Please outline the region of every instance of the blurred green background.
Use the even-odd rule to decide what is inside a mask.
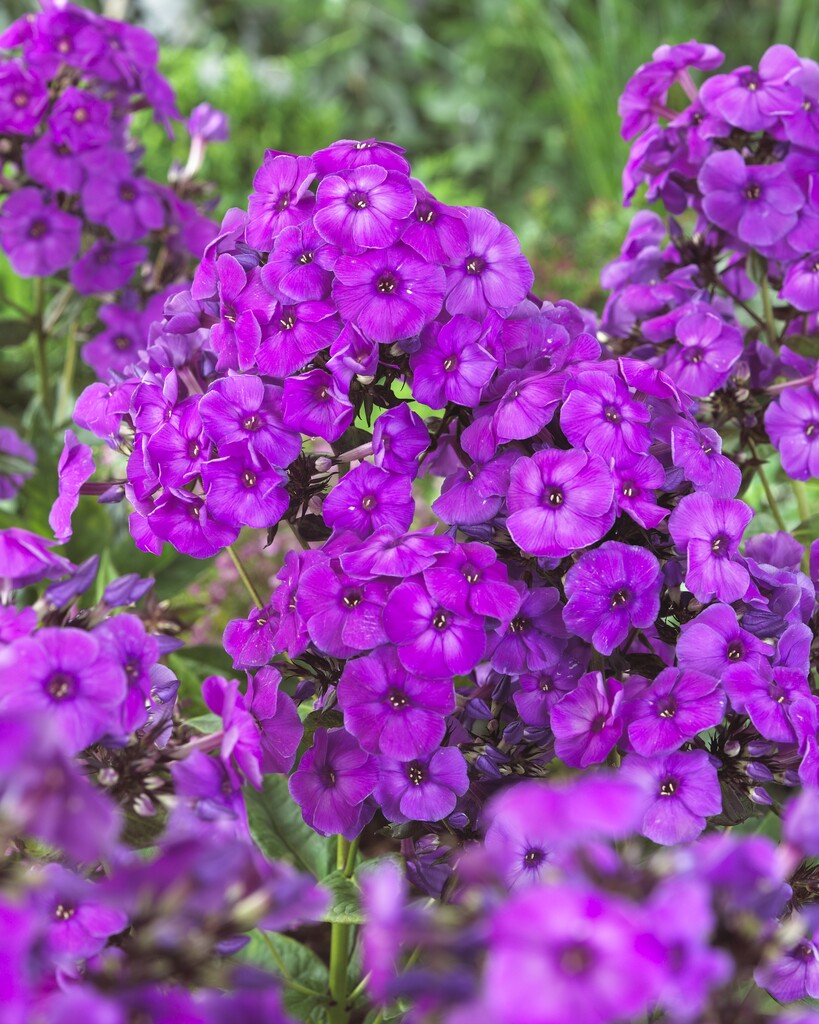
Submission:
[[[620,176],[627,150],[619,135],[616,100],[630,74],[659,44],[695,38],[720,45],[731,64],[754,63],[771,42],[788,42],[805,56],[818,56],[819,0],[656,0],[650,3],[624,0],[175,0],[101,0],[104,14],[141,22],[158,36],[163,48],[162,67],[176,89],[184,113],[203,98],[227,112],[232,120],[233,143],[212,147],[205,170],[219,184],[224,207],[243,204],[265,147],[308,153],[340,137],[381,137],[405,146],[416,173],[444,200],[488,206],[514,227],[535,265],[540,293],[600,306],[596,284],[601,264],[615,255],[629,216],[620,206]],[[163,177],[169,152],[160,130],[150,126],[145,141]],[[6,21],[29,7],[19,0],[5,0],[0,10]],[[185,148],[180,142],[173,153],[183,161]]]

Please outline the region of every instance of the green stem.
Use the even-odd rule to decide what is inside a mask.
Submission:
[[[238,574],[250,596],[258,609],[262,610],[265,606],[264,602],[255,586],[250,578],[233,545],[228,545],[226,549],[233,562]]]
[[[35,281],[35,310],[33,322],[36,350],[36,358],[42,404],[49,422],[53,421],[53,402],[48,377],[47,344],[47,335],[44,322],[45,298],[45,280],[38,277]]]
[[[784,532],[788,532],[778,504],[774,496],[770,483],[764,470],[762,461],[759,458],[758,452],[755,443],[749,439],[749,444],[754,458],[756,462],[755,470],[761,482],[770,508],[777,525],[780,530]]]
[[[12,300],[5,295],[0,294],[0,303],[8,307],[21,315],[22,319],[29,321],[31,320],[31,312],[16,302]]]
[[[343,869],[343,872],[346,878],[351,878],[354,872],[358,850],[360,837],[358,837],[350,843]]]
[[[810,518],[810,512],[806,487],[804,482],[795,480],[791,480],[791,486],[796,499],[800,520],[800,522],[804,522]]]
[[[77,325],[75,321],[69,327],[66,340],[65,359],[58,392],[57,413],[57,422],[61,423],[69,418],[72,404],[74,380],[77,360]]]
[[[347,1001],[348,1006],[352,1006],[357,998],[363,993],[370,979],[371,975],[369,972],[361,980],[348,994]]]
[[[774,350],[778,352],[778,333],[774,317],[769,284],[766,270],[761,282],[761,293],[763,308],[765,327],[769,343]]]
[[[296,981],[289,972],[285,964],[273,943],[265,931],[259,929],[259,932],[278,968],[284,982],[286,986],[294,990],[303,994],[308,995],[323,1002],[327,1001],[326,995]]]
[[[329,978],[329,985],[332,1002],[328,1009],[328,1024],[348,1024],[347,995],[347,978],[350,929],[350,925],[334,922],[331,926],[331,940]],[[342,836],[337,836],[336,870],[345,871],[352,844]]]

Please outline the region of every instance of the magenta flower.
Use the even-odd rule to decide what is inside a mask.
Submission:
[[[206,462],[202,468],[202,480],[206,495],[206,503],[210,513],[224,523],[235,527],[248,526],[258,528],[268,528],[278,523],[290,504],[286,475],[244,446],[237,443],[221,446],[220,457]]]
[[[655,491],[663,485],[665,478],[665,472],[661,463],[652,455],[636,456],[629,454],[613,463],[612,469],[615,502],[620,512],[625,512],[646,529],[656,528],[663,519],[669,514],[669,510],[657,505]]]
[[[677,548],[687,557],[686,585],[699,600],[706,602],[715,598],[730,603],[744,597],[751,578],[744,563],[736,558],[743,534],[754,514],[753,510],[743,502],[735,499],[715,499],[703,492],[684,496],[669,518],[669,530]]]
[[[182,486],[197,477],[209,456],[212,447],[206,439],[199,411],[199,396],[192,396],[178,405],[169,420],[154,433],[147,442],[146,452],[152,467],[165,487]]]
[[[400,244],[353,256],[341,256],[335,264],[335,280],[332,293],[342,319],[353,323],[367,336],[382,344],[415,336],[439,314],[443,302],[445,279],[442,267],[424,262],[410,247]]]
[[[566,437],[573,446],[593,452],[606,460],[617,459],[630,452],[639,455],[647,454],[651,438],[647,425],[650,418],[649,408],[631,397],[628,389],[620,379],[602,371],[584,371],[569,381],[565,400],[561,406],[560,423]]]
[[[414,504],[411,492],[411,480],[406,476],[392,473],[367,463],[362,463],[343,478],[330,492],[324,501],[322,509],[325,522],[335,530],[351,529],[363,540],[381,527],[389,527],[395,534],[402,533],[410,527],[414,512]]]
[[[478,664],[484,652],[486,643],[482,620],[471,612],[461,613],[433,599],[421,583],[411,580],[396,587],[389,596],[384,611],[384,627],[389,641],[398,646],[398,657],[407,671],[426,678],[444,678],[468,673]]]
[[[148,249],[143,246],[101,240],[94,243],[71,267],[69,274],[70,281],[81,295],[88,295],[98,292],[116,291],[126,285],[139,264],[148,256]],[[8,207],[8,200],[4,209]]]
[[[373,461],[375,465],[391,472],[405,474],[413,478],[418,473],[418,457],[428,448],[430,441],[429,431],[420,416],[406,404],[402,404],[380,414],[373,425]]]
[[[101,224],[108,228],[115,239],[126,242],[134,241],[153,231],[162,229],[166,221],[166,210],[154,185],[150,180],[134,177],[129,159],[125,154],[115,151],[101,150],[90,155],[86,161],[88,176],[81,192],[82,207],[88,219],[94,223]]]
[[[246,619],[233,619],[228,622],[223,632],[222,643],[225,650],[233,660],[233,667],[237,669],[246,669],[266,665],[276,651],[275,636],[278,625],[278,618],[273,608],[269,605],[262,609],[253,608]]]
[[[469,781],[466,762],[460,750],[455,747],[444,747],[425,757],[403,762],[394,761],[382,756],[380,779],[375,791],[375,797],[387,818],[395,822],[444,820],[455,809],[458,797],[463,795],[469,787]]]
[[[16,273],[24,277],[50,276],[73,263],[80,245],[82,222],[77,218],[61,210],[37,188],[21,188],[7,197],[0,211],[0,243]]]
[[[289,780],[289,789],[292,797],[300,807],[306,824],[322,835],[340,834],[352,841],[374,814],[374,808],[367,800],[377,783],[379,774],[377,760],[362,750],[355,739],[342,729],[317,728],[314,735],[313,745],[302,757],[298,767]]]
[[[677,661],[681,668],[695,670],[719,679],[731,665],[746,664],[760,671],[774,652],[772,647],[740,626],[734,609],[724,604],[715,604],[706,608],[693,620],[683,625],[676,649]]]
[[[456,545],[452,551],[437,558],[433,567],[427,569],[424,574],[425,584],[431,596],[449,607],[468,609],[477,615],[495,618],[504,622],[512,620],[521,609],[521,596],[515,587],[509,582],[507,569],[504,563],[499,561],[495,550],[490,546],[473,542]]]
[[[95,468],[92,449],[87,445],[80,443],[73,430],[65,430],[64,445],[58,464],[58,496],[49,513],[49,522],[58,543],[66,543],[72,536],[72,516],[78,505],[81,486],[94,474]]]
[[[747,165],[737,150],[730,149],[713,152],[703,164],[698,176],[698,185],[703,196],[702,204],[705,215],[713,223],[749,246],[770,246],[784,238],[797,222],[797,214],[805,202],[804,195],[783,164]]]
[[[737,712],[747,714],[761,735],[767,739],[793,743],[797,737],[791,718],[791,706],[802,698],[808,698],[815,704],[816,698],[812,696],[805,674],[798,670],[781,666],[770,668],[763,663],[759,668],[747,663],[730,666],[722,678],[724,685],[732,706]]]
[[[695,671],[682,671],[669,667],[661,672],[648,688],[639,693],[638,697],[630,702],[627,711],[629,740],[638,754],[648,757],[671,753],[702,731],[721,723],[726,707],[725,696],[715,677]]]
[[[543,587],[527,589],[518,583],[520,594],[520,607],[511,620],[504,623],[496,632],[495,645],[491,652],[491,664],[496,671],[518,675],[524,672],[536,672],[546,668],[552,668],[563,647],[561,640],[567,635],[562,619],[558,590],[551,587]]]
[[[437,201],[418,180],[412,179],[410,183],[416,196],[416,204],[400,238],[426,261],[446,266],[467,251],[468,235],[466,225],[466,211]]]
[[[590,672],[580,678],[575,689],[567,694],[552,707],[550,724],[555,737],[555,753],[569,766],[581,768],[604,761],[616,744],[623,731],[623,685],[613,678],[604,679],[601,672]]]
[[[256,361],[260,371],[274,377],[284,377],[301,369],[319,352],[330,347],[340,333],[342,326],[333,304],[329,300],[276,306],[264,331],[256,352]]]
[[[274,300],[262,283],[258,270],[254,267],[248,270],[231,254],[225,253],[216,260],[216,272],[219,284],[219,308],[220,322],[214,325],[211,331],[211,344],[218,357],[217,368],[222,371],[229,369],[247,370],[253,366],[257,350],[262,338],[262,324],[267,324],[275,307]]]
[[[644,628],[653,625],[659,611],[662,582],[660,565],[655,557],[643,548],[610,541],[591,551],[586,551],[570,569],[565,579],[565,589],[568,601],[563,610],[563,618],[568,629],[593,644],[599,652],[608,655],[625,640],[632,627]]]
[[[313,158],[318,174],[322,176],[335,173],[344,169],[357,168],[367,165],[376,165],[390,171],[394,171],[409,175],[410,167],[408,161],[403,157],[404,149],[396,144],[371,138],[364,140],[338,140],[328,147],[313,154]]]
[[[507,499],[510,514],[507,520],[507,528],[515,543],[523,550],[532,554],[559,558],[599,540],[611,527],[613,520],[613,487],[611,475],[600,456],[575,450],[546,449],[536,452],[533,456],[520,458],[512,467]]]
[[[354,409],[348,398],[340,389],[337,382],[330,373],[317,369],[296,377],[289,377],[285,380],[281,405],[282,419],[285,426],[293,430],[312,436],[318,436],[330,442],[337,440],[351,424],[354,416]]]
[[[724,323],[721,318],[711,312],[693,312],[684,316],[678,321],[675,331],[678,344],[672,345],[667,354],[664,369],[684,391],[696,396],[707,396],[724,385],[730,375],[731,370],[742,352],[742,338],[738,329]]]
[[[261,770],[263,774],[288,772],[291,768],[304,731],[296,706],[288,695],[280,690],[281,675],[274,667],[264,667],[249,679],[243,703],[252,717],[258,730],[261,749]]]
[[[520,373],[508,373],[499,377],[498,384],[512,377],[494,413],[492,421],[498,440],[502,442],[517,439],[527,439],[534,436],[549,423],[563,398],[565,383],[565,375],[552,373],[534,373],[521,377]]]
[[[253,184],[254,190],[248,201],[248,224],[245,232],[247,243],[257,249],[267,251],[272,248],[275,236],[284,228],[302,223],[310,216],[315,204],[315,198],[309,187],[315,176],[315,170],[311,158],[277,154],[269,150],[265,154],[263,164],[256,173]]]
[[[80,961],[92,957],[106,946],[109,937],[123,931],[128,925],[127,915],[120,909],[107,906],[97,886],[57,863],[48,863],[37,873],[39,886],[34,899],[45,910],[44,919],[48,922],[45,939],[49,955],[70,970]]]
[[[407,176],[402,172],[390,170],[373,163],[352,168],[348,167],[325,177],[317,189],[314,225],[323,238],[346,253],[358,254],[372,248],[380,249],[390,246],[400,238],[406,219],[413,211],[416,201]]]
[[[800,311],[811,312],[819,310],[819,253],[814,252],[805,258],[790,265],[785,275],[780,293],[780,297]]]
[[[185,490],[169,489],[158,501],[146,520],[142,520],[150,535],[162,541],[169,541],[178,551],[196,558],[209,558],[236,540],[239,533],[239,528],[225,524],[210,514],[203,499]],[[136,524],[131,522],[132,535]]]
[[[233,374],[216,380],[199,402],[198,411],[208,435],[217,446],[228,444],[243,444],[276,466],[287,467],[301,452],[301,437],[283,426],[279,409],[282,397],[281,389],[263,383],[259,376]]]
[[[0,706],[3,710],[18,709],[53,722],[66,749],[75,754],[110,731],[117,731],[119,706],[126,694],[126,678],[120,664],[106,652],[94,636],[83,630],[71,628],[42,628],[30,637],[24,637],[0,650],[0,673],[6,680],[4,691],[0,693]]]
[[[501,222],[489,211],[481,208],[469,208],[466,215],[467,245],[457,261],[447,269],[447,290],[446,309],[452,314],[462,313],[477,320],[482,320],[490,308],[502,311],[509,310],[523,300],[533,285],[534,274],[525,256],[521,254],[520,243],[510,228]]]
[[[266,264],[262,269],[262,279],[265,286],[281,303],[323,300],[329,295],[332,279],[332,266],[335,261],[332,254],[332,247],[327,244],[310,221],[282,229],[276,236],[273,249]]]
[[[311,639],[321,651],[339,658],[347,658],[385,643],[387,639],[382,622],[382,612],[390,587],[382,581],[362,581],[344,574],[335,560],[321,559],[307,568],[301,575],[296,600],[296,609],[306,623]]]
[[[16,60],[4,61],[0,71],[0,131],[4,134],[30,135],[34,132],[48,104],[48,89],[46,83]]]
[[[734,498],[739,490],[742,477],[739,467],[727,456],[722,455],[722,439],[716,431],[708,427],[690,429],[686,427],[672,427],[671,439],[672,459],[675,466],[681,468],[686,479],[693,483],[697,489],[705,492],[716,498]]]
[[[413,374],[413,394],[416,399],[432,408],[443,408],[449,402],[473,408],[479,404],[483,388],[491,379],[497,366],[496,361],[480,343],[483,335],[482,324],[457,314],[445,325],[434,323],[428,325],[422,333],[420,348],[410,356],[410,364]]]
[[[338,685],[338,703],[344,713],[345,728],[356,737],[364,749],[373,754],[382,754],[397,761],[409,761],[431,753],[440,745],[445,733],[445,717],[455,709],[455,693],[451,680],[421,679],[407,672],[401,664],[394,649],[389,647],[381,647],[366,656],[347,662]]]
[[[646,813],[640,830],[643,835],[661,845],[671,846],[694,841],[705,828],[707,818],[722,812],[722,801],[717,772],[707,752],[702,749],[659,756],[645,757],[630,753],[623,761],[620,771],[621,778],[643,786],[652,802]]]
[[[777,399],[768,406],[764,419],[771,442],[780,453],[784,472],[793,479],[804,480],[819,476],[819,398],[811,386],[800,386],[793,388],[786,388]]]
[[[801,98],[800,91],[793,83],[803,68],[798,56],[789,46],[778,44],[769,48],[761,58],[758,72],[747,66],[739,67],[727,74],[715,75],[704,83],[700,91],[700,98],[707,110],[717,115],[729,124],[750,132],[762,131],[773,126],[781,116],[793,114],[798,109]]]
[[[783,955],[756,968],[754,972],[754,981],[769,992],[780,1003],[788,1003],[809,998],[816,999],[819,995],[819,951],[814,941],[805,937]]]

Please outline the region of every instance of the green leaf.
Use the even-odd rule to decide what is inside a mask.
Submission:
[[[12,319],[2,319],[0,322],[0,346],[5,347],[19,345],[26,341],[31,333],[32,325],[28,322],[22,320]]]
[[[307,826],[302,817],[300,809],[289,793],[286,776],[269,775],[264,778],[261,792],[246,786],[245,797],[251,835],[262,852],[271,860],[284,859],[319,879],[326,875],[328,860],[328,845],[334,845],[334,840],[325,840]]]
[[[819,513],[816,513],[799,524],[794,530],[793,535],[801,544],[809,544],[819,536]]]
[[[299,1020],[312,1022],[324,1019],[325,1002],[287,985],[288,979],[319,993],[329,993],[328,970],[322,960],[310,949],[292,938],[278,933],[253,931],[249,943],[237,955],[237,959],[263,968],[283,979],[284,985],[284,1002],[287,1010]]]
[[[360,891],[357,885],[351,880],[347,878],[338,870],[321,880],[321,885],[329,890],[332,898],[331,904],[322,920],[332,923],[345,924],[363,924],[364,918],[360,903]]]
[[[223,727],[223,722],[220,717],[212,713],[208,712],[185,720],[186,725],[204,734],[212,734],[220,731]]]

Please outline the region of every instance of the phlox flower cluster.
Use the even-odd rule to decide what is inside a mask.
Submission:
[[[655,212],[643,211],[635,216],[618,258],[605,268],[601,280],[610,293],[601,325],[619,348],[646,359],[672,376],[680,387],[703,401],[699,419],[724,431],[727,424],[738,431],[738,452],[769,442],[778,450],[785,473],[799,482],[819,475],[819,449],[816,442],[819,402],[814,382],[816,363],[814,342],[819,308],[819,194],[815,186],[819,144],[819,65],[782,44],[769,47],[758,64],[710,74],[697,86],[694,79],[721,67],[725,57],[714,46],[694,42],[662,47],[632,76],[620,101],[623,137],[634,141],[622,180],[626,204],[643,185],[648,199],[661,203],[670,215],[665,223]]]
[[[168,131],[180,116],[172,89],[157,69],[158,43],[145,29],[106,18],[71,4],[48,4],[39,12],[16,20],[0,37],[0,143],[4,165],[0,212],[0,245],[19,277],[65,277],[77,294],[106,300],[98,313],[104,328],[82,346],[82,358],[102,377],[131,365],[143,345],[149,324],[160,313],[165,299],[214,235],[215,225],[202,213],[204,191],[191,180],[201,165],[206,142],[226,139],[226,118],[205,104],[195,110],[187,126],[191,139],[191,156],[185,169],[173,168],[170,185],[154,181],[145,173],[138,141],[131,132],[134,113],[147,109]]]
[[[238,776],[260,762],[266,770],[285,770],[302,731],[294,705],[287,715],[271,669],[258,672],[246,704],[212,682],[204,684],[204,699],[224,716],[225,728],[203,738],[183,724],[175,707],[179,681],[160,658],[182,645],[169,631],[157,632],[158,608],[149,596],[154,580],[131,575],[109,581],[97,603],[87,604],[100,559],[75,566],[53,551],[51,543],[26,530],[0,530],[0,833],[7,856],[0,890],[2,1019],[14,1024],[37,1020],[124,1024],[137,1018],[223,1024],[242,1012],[250,1021],[287,1023],[276,978],[225,958],[243,948],[251,928],[285,929],[320,916],[327,901],[310,878],[263,857],[250,841]],[[24,589],[43,590],[33,607],[22,600]],[[280,726],[270,747],[266,740],[275,719]],[[282,738],[290,722],[292,743]]]

